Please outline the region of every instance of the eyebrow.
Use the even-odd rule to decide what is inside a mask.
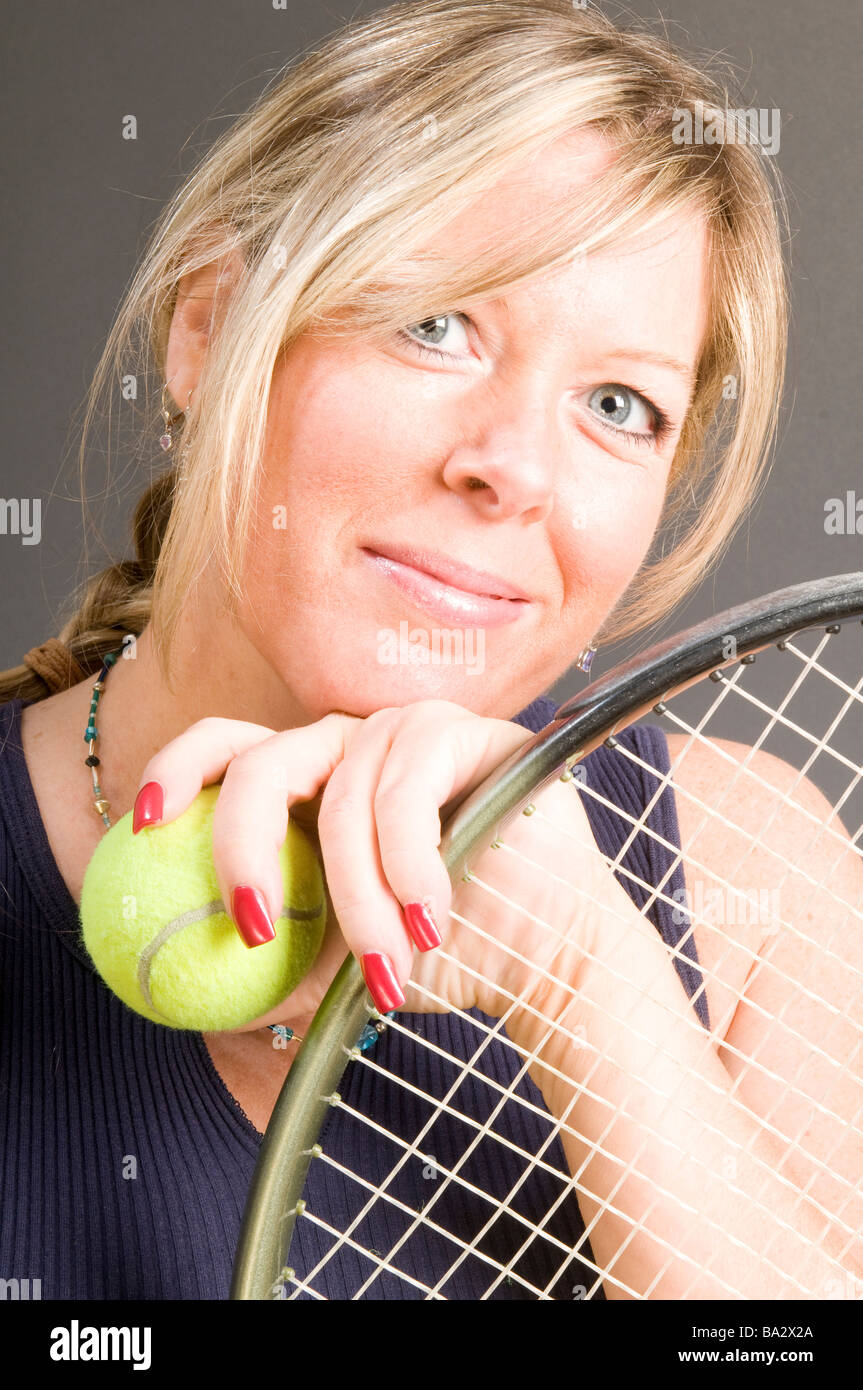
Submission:
[[[650,349],[634,347],[615,349],[602,355],[611,359],[618,359],[635,362],[645,362],[672,370],[684,379],[691,392],[694,388],[697,374],[696,369],[688,363],[667,354]],[[507,322],[512,322],[512,309],[505,296],[496,296],[489,301],[493,308],[502,311]]]
[[[604,355],[609,358],[649,363],[672,370],[683,378],[690,388],[694,385],[696,373],[694,367],[678,359],[663,353],[648,349],[638,349],[634,348],[614,350]]]

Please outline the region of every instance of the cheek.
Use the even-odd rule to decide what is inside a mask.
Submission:
[[[254,520],[245,573],[246,592],[257,618],[267,612],[297,631],[320,625],[321,611],[337,619],[334,582],[351,556],[353,540],[364,532],[375,534],[417,493],[417,456],[408,439],[415,438],[416,417],[384,392],[365,371],[333,352],[320,353],[297,348],[274,374],[271,388],[261,473],[254,493]]]
[[[348,521],[360,528],[364,522],[391,516],[393,507],[403,510],[406,499],[415,494],[422,463],[416,442],[424,437],[421,406],[397,397],[381,382],[380,366],[364,367],[363,357],[347,359],[333,352],[291,361],[291,371],[281,370],[271,392],[264,459],[265,471],[259,491],[261,513],[282,505],[288,516],[288,527],[311,528],[322,543],[342,530]]]
[[[606,610],[615,603],[631,581],[647,553],[659,522],[664,501],[667,470],[660,466],[650,469],[628,465],[597,468],[590,478],[560,492],[555,507],[555,547],[566,584],[565,603],[582,606],[588,594],[597,607]]]

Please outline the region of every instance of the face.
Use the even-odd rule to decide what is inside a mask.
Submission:
[[[245,635],[313,720],[336,708],[362,717],[381,707],[433,698],[453,701],[482,714],[508,718],[567,671],[629,584],[646,553],[660,516],[670,466],[688,407],[707,316],[707,237],[700,219],[680,216],[627,247],[573,261],[467,313],[459,305],[429,304],[429,317],[383,345],[305,336],[282,357],[273,376],[256,531],[246,575],[247,597],[237,614]],[[559,198],[563,184],[586,186],[611,158],[597,136],[582,134],[553,145],[518,176],[509,176],[455,221],[429,235],[429,245],[466,257],[539,203]]]

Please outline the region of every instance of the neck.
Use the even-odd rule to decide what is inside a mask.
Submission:
[[[95,751],[100,758],[99,779],[104,796],[109,800],[112,825],[132,808],[148,760],[197,721],[212,716],[255,723],[278,731],[307,724],[311,718],[223,608],[219,614],[199,600],[183,609],[170,662],[170,688],[161,670],[150,624],[109,670],[96,715],[98,737]],[[79,762],[82,799],[92,801],[92,781],[84,762],[88,750],[83,738],[95,675],[54,699],[61,736],[68,740],[68,756]]]

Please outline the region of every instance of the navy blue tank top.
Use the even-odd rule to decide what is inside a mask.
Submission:
[[[218,1075],[201,1034],[158,1026],[130,1011],[96,974],[81,940],[79,913],[51,852],[22,751],[19,699],[0,706],[0,1277],[40,1280],[43,1300],[227,1299],[242,1212],[262,1138]],[[535,1240],[516,1261],[527,1231],[519,1216],[541,1222],[569,1182],[564,1154],[538,1090],[528,1077],[512,1089],[532,1106],[508,1100],[492,1124],[512,1145],[484,1139],[461,1171],[466,1184],[448,1184],[434,1207],[437,1232],[424,1229],[409,1236],[398,1251],[399,1274],[380,1273],[362,1296],[410,1300],[443,1279],[440,1292],[449,1299],[481,1299],[497,1276],[483,1253],[514,1270],[490,1295],[497,1300],[532,1297],[531,1286],[567,1299],[596,1281],[590,1266],[561,1254],[561,1245],[591,1255],[571,1188],[547,1225],[554,1241]],[[362,1178],[381,1181],[399,1148],[347,1112],[372,1115],[388,1132],[410,1143],[429,1122],[428,1108],[410,1088],[441,1095],[457,1075],[455,1067],[389,1029],[374,1047],[375,1069],[350,1063],[339,1087],[346,1106],[332,1108],[320,1138],[328,1155]],[[429,1196],[428,1154],[447,1170],[477,1131],[444,1113],[422,1137],[423,1161],[409,1159],[387,1189],[394,1201],[375,1203],[356,1236],[367,1248],[388,1252],[410,1228],[410,1216]],[[638,817],[659,783],[634,761],[602,746],[586,759],[590,783],[624,812]],[[519,1066],[512,1049],[497,1041],[461,1081],[450,1108],[484,1123],[501,1097],[493,1082],[509,1086]],[[341,1230],[364,1206],[368,1190],[328,1164],[312,1162],[304,1194],[309,1207]],[[472,1056],[478,1040],[474,1025],[454,1014],[400,1016],[404,1022],[455,1058]],[[364,1255],[344,1246],[311,1282],[316,1292],[332,1299],[351,1298],[372,1269]],[[664,880],[673,855],[659,840],[640,831],[620,861],[636,878],[657,886]],[[302,1278],[322,1260],[332,1239],[321,1225],[299,1220],[287,1261]],[[583,800],[599,848],[615,858],[631,832],[631,823],[589,796]],[[634,725],[619,738],[660,775],[669,769],[665,735],[653,726]],[[680,843],[673,792],[666,787],[645,823],[672,846]],[[686,942],[687,959],[674,962],[701,1022],[708,1020],[695,948]],[[686,915],[657,900],[646,911],[665,941],[676,946],[688,927]],[[517,1188],[517,1194],[482,1236],[476,1253],[456,1262],[493,1214],[484,1192],[501,1198]],[[548,722],[557,706],[543,696],[514,721],[536,731]],[[684,882],[679,864],[664,884],[663,893],[679,903]],[[625,874],[617,876],[640,908],[647,902],[647,891]],[[524,1153],[538,1153],[544,1158],[523,1183]]]

